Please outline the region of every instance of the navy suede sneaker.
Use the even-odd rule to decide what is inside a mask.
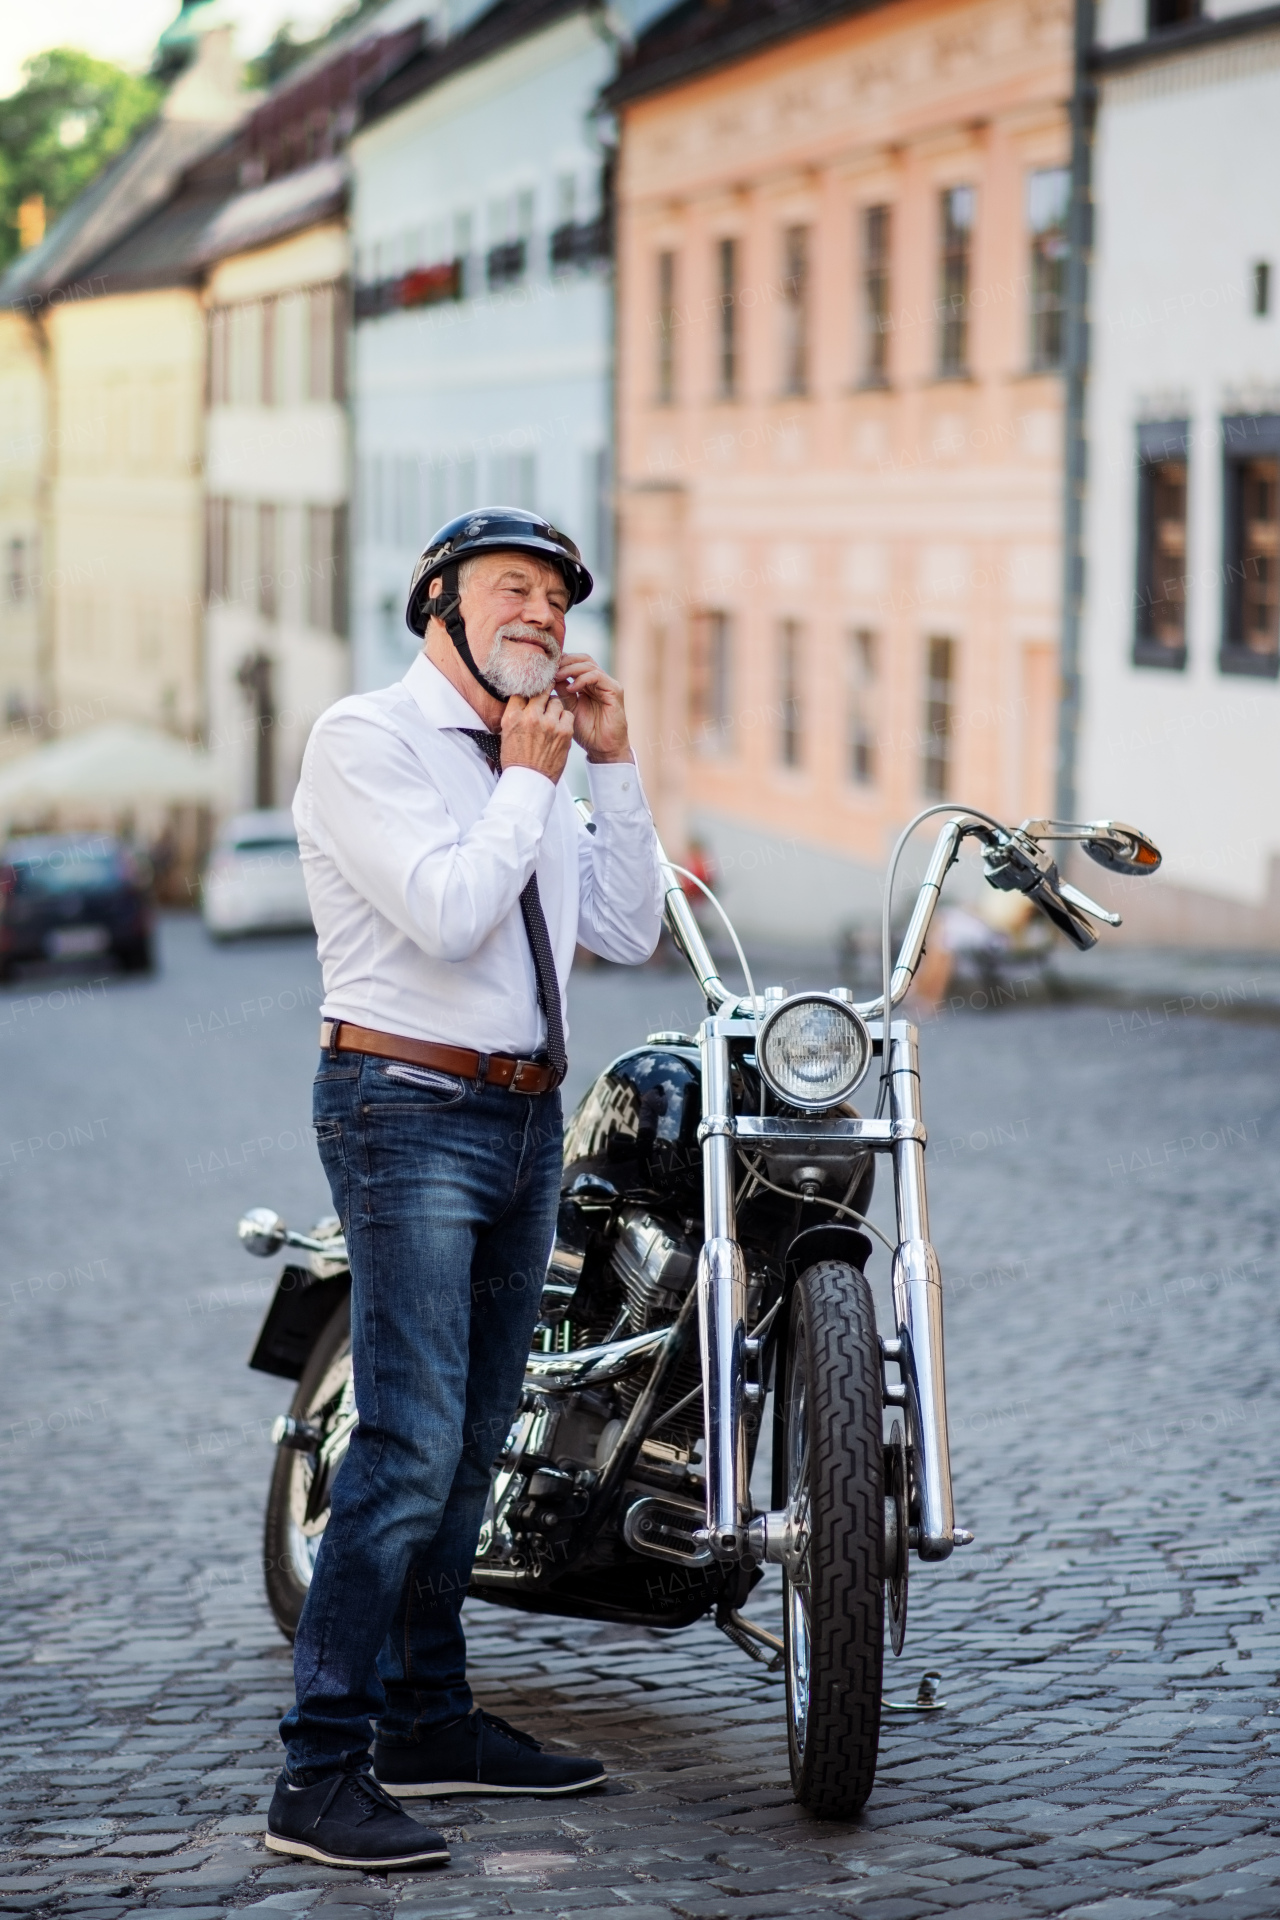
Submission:
[[[537,1740],[480,1709],[410,1745],[374,1744],[374,1770],[380,1785],[397,1798],[460,1795],[532,1796],[573,1794],[602,1784],[608,1776],[601,1762],[586,1757],[551,1755],[542,1750]]]
[[[337,1866],[372,1871],[448,1864],[449,1852],[443,1837],[413,1820],[382,1790],[369,1770],[325,1775],[311,1785],[294,1782],[285,1770],[278,1778],[268,1814],[265,1844],[269,1850]]]

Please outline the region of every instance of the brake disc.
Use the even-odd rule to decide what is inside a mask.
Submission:
[[[905,1641],[908,1601],[909,1559],[909,1484],[906,1446],[901,1423],[894,1419],[885,1449],[885,1580],[889,1614],[891,1647],[895,1656],[901,1654]]]

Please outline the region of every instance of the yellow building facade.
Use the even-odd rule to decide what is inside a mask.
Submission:
[[[138,719],[191,735],[202,723],[203,455],[204,331],[200,300],[193,288],[177,287],[65,302],[48,317],[49,406],[56,453],[49,488],[45,577],[51,635],[50,705],[88,717]]]
[[[46,637],[42,619],[43,556],[41,539],[48,430],[43,344],[40,334],[23,314],[0,311],[0,713],[3,717],[0,753],[15,751],[42,728],[39,718],[47,675]]]

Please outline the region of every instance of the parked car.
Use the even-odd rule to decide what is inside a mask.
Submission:
[[[296,831],[288,809],[257,810],[228,819],[219,835],[203,880],[203,917],[209,933],[220,939],[259,932],[310,929],[313,925],[300,859]]]
[[[33,835],[14,839],[0,852],[0,979],[10,979],[15,965],[21,961],[78,959],[110,954],[126,972],[148,972],[154,965],[152,879],[149,863],[119,839],[107,834]]]

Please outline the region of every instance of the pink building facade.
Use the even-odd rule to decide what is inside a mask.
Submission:
[[[671,848],[706,847],[731,912],[754,937],[809,943],[874,916],[886,850],[906,817],[935,799],[960,798],[1014,819],[1049,809],[1053,778],[1059,611],[1070,12],[1063,0],[908,0],[832,19],[831,6],[802,1],[785,12],[707,5],[676,32],[652,29],[613,94],[621,124],[618,184],[618,654],[648,786]]]

